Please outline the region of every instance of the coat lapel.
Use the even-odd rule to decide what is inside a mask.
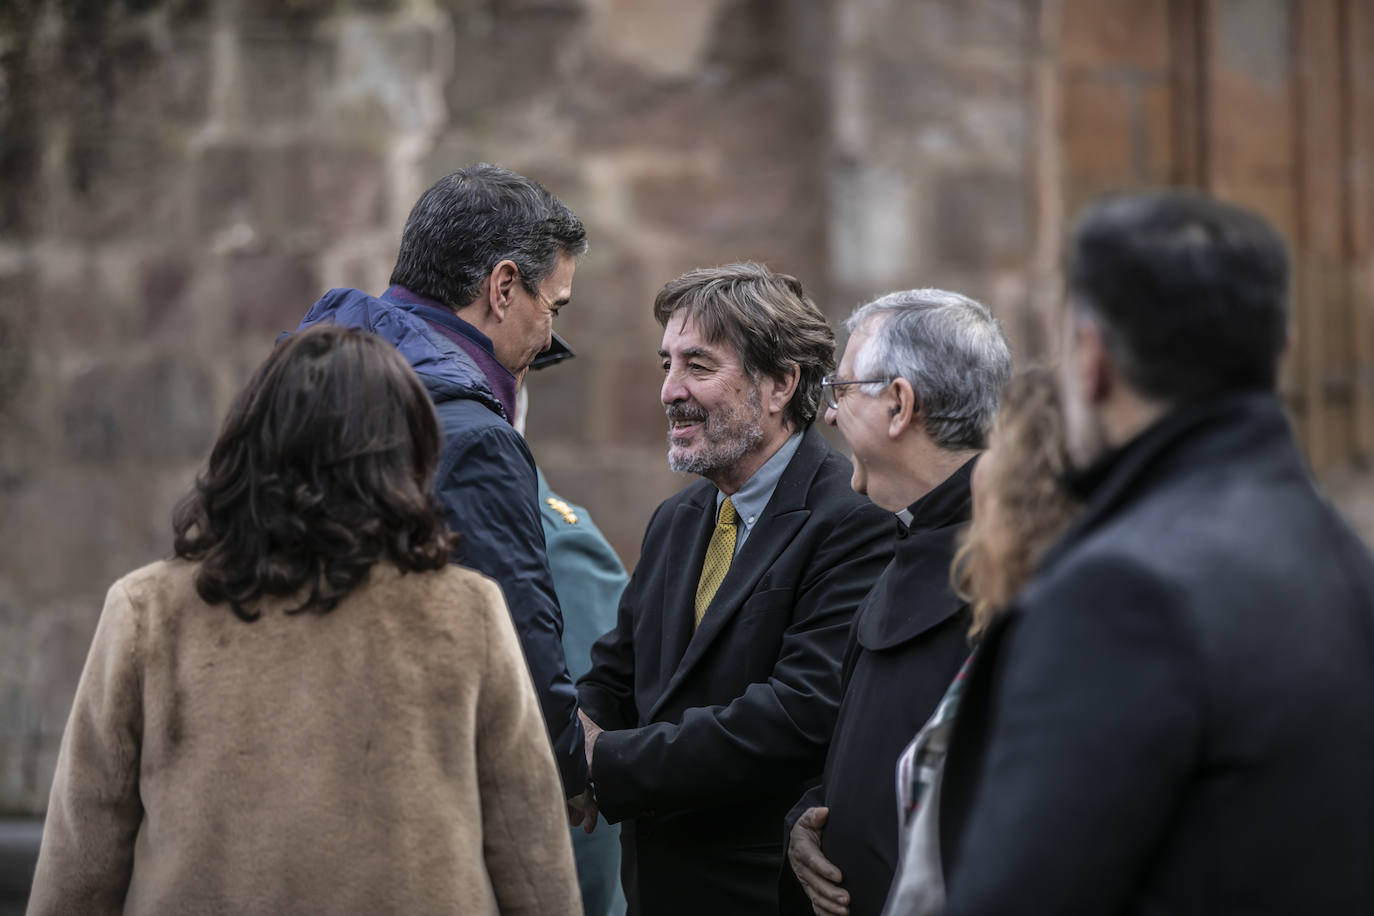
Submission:
[[[676,507],[665,547],[667,554],[661,624],[662,634],[660,670],[666,674],[676,670],[693,635],[693,625],[695,594],[707,544],[714,526],[715,488],[708,486],[691,499]]]
[[[805,524],[811,513],[805,502],[812,480],[829,449],[823,437],[813,429],[807,431],[798,450],[783,473],[764,512],[730,568],[694,634],[692,624],[696,586],[714,518],[714,498],[708,511],[697,507],[694,544],[679,546],[678,535],[690,528],[685,519],[678,525],[686,505],[679,507],[670,541],[671,556],[691,557],[689,562],[668,565],[675,570],[665,583],[664,632],[664,671],[673,670],[672,662],[678,659],[672,676],[649,712],[650,722],[693,668],[710,652],[719,635],[757,587],[762,577]],[[669,655],[669,643],[685,636],[686,653]],[[792,583],[775,583],[778,588]],[[685,629],[677,629],[685,620]]]

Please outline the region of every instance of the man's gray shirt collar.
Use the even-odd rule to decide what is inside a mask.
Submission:
[[[739,518],[734,555],[738,556],[739,551],[770,500],[782,474],[799,447],[803,432],[799,431],[790,436],[786,442],[757,470],[731,498]],[[717,512],[725,497],[718,489],[716,499]]]

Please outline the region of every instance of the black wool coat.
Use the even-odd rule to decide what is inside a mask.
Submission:
[[[1222,397],[1173,412],[1101,466],[1083,515],[1054,548],[1013,609],[992,625],[969,677],[951,740],[940,807],[941,846],[949,890],[947,916],[1018,914],[1325,914],[1374,914],[1374,561],[1312,485],[1276,397],[1259,393]]]
[[[899,523],[894,558],[854,617],[846,658],[843,697],[821,784],[805,794],[785,819],[785,838],[805,809],[819,805],[830,809],[822,837],[822,852],[842,871],[851,916],[879,916],[896,866],[898,834],[894,772],[898,756],[933,712],[970,651],[967,635],[969,616],[967,605],[952,589],[950,569],[959,536],[971,518],[970,478],[974,460],[970,461],[910,507],[910,526]],[[782,886],[783,912],[789,916],[809,916],[813,908],[786,863]]]
[[[892,517],[850,490],[851,465],[810,428],[777,484],[773,494],[694,633],[693,598],[715,516],[715,487],[701,480],[661,504],[649,522],[638,565],[621,599],[616,627],[593,646],[591,671],[578,682],[581,706],[591,719],[608,730],[596,742],[592,770],[602,813],[622,827],[622,877],[631,914],[753,916],[777,912],[777,878],[782,858],[778,824],[805,786],[819,777],[838,707],[842,656],[853,612],[891,558]]]

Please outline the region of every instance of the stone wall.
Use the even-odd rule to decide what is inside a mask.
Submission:
[[[476,160],[494,161],[538,178],[583,216],[592,242],[558,326],[579,358],[531,378],[530,442],[556,490],[589,508],[629,565],[651,509],[684,481],[666,470],[652,297],[664,281],[691,267],[752,257],[799,276],[837,322],[861,301],[893,288],[949,285],[985,299],[1003,320],[1022,361],[1043,355],[1045,319],[1055,304],[1064,211],[1099,186],[1179,180],[1158,150],[1177,146],[1158,101],[1169,92],[1159,31],[1179,2],[1093,4],[1080,0],[12,0],[0,7],[0,589],[0,813],[43,810],[60,735],[105,588],[117,575],[169,552],[171,509],[202,461],[229,400],[281,331],[329,286],[384,288],[408,206],[435,177]]]
[[[837,320],[862,299],[895,286],[950,284],[990,296],[1005,315],[1026,295],[1028,111],[1022,78],[1038,5],[1024,2],[807,2],[799,0],[180,0],[14,0],[0,15],[0,158],[6,185],[0,207],[0,667],[0,810],[41,811],[74,684],[107,586],[120,573],[168,553],[170,511],[204,457],[229,399],[273,341],[327,287],[384,287],[407,208],[432,179],[473,160],[495,161],[540,179],[584,217],[592,243],[559,326],[579,358],[531,379],[530,440],[555,487],[589,508],[630,565],[650,509],[683,482],[666,470],[651,299],[663,281],[694,266],[752,257],[800,276]]]

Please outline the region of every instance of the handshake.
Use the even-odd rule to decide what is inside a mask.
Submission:
[[[598,811],[593,788],[590,784],[581,794],[568,799],[567,806],[570,825],[579,826],[588,834],[593,833],[598,821]],[[588,718],[582,711],[578,709],[578,717],[583,727],[585,736],[585,750],[589,771],[591,766],[594,744],[603,730]]]

